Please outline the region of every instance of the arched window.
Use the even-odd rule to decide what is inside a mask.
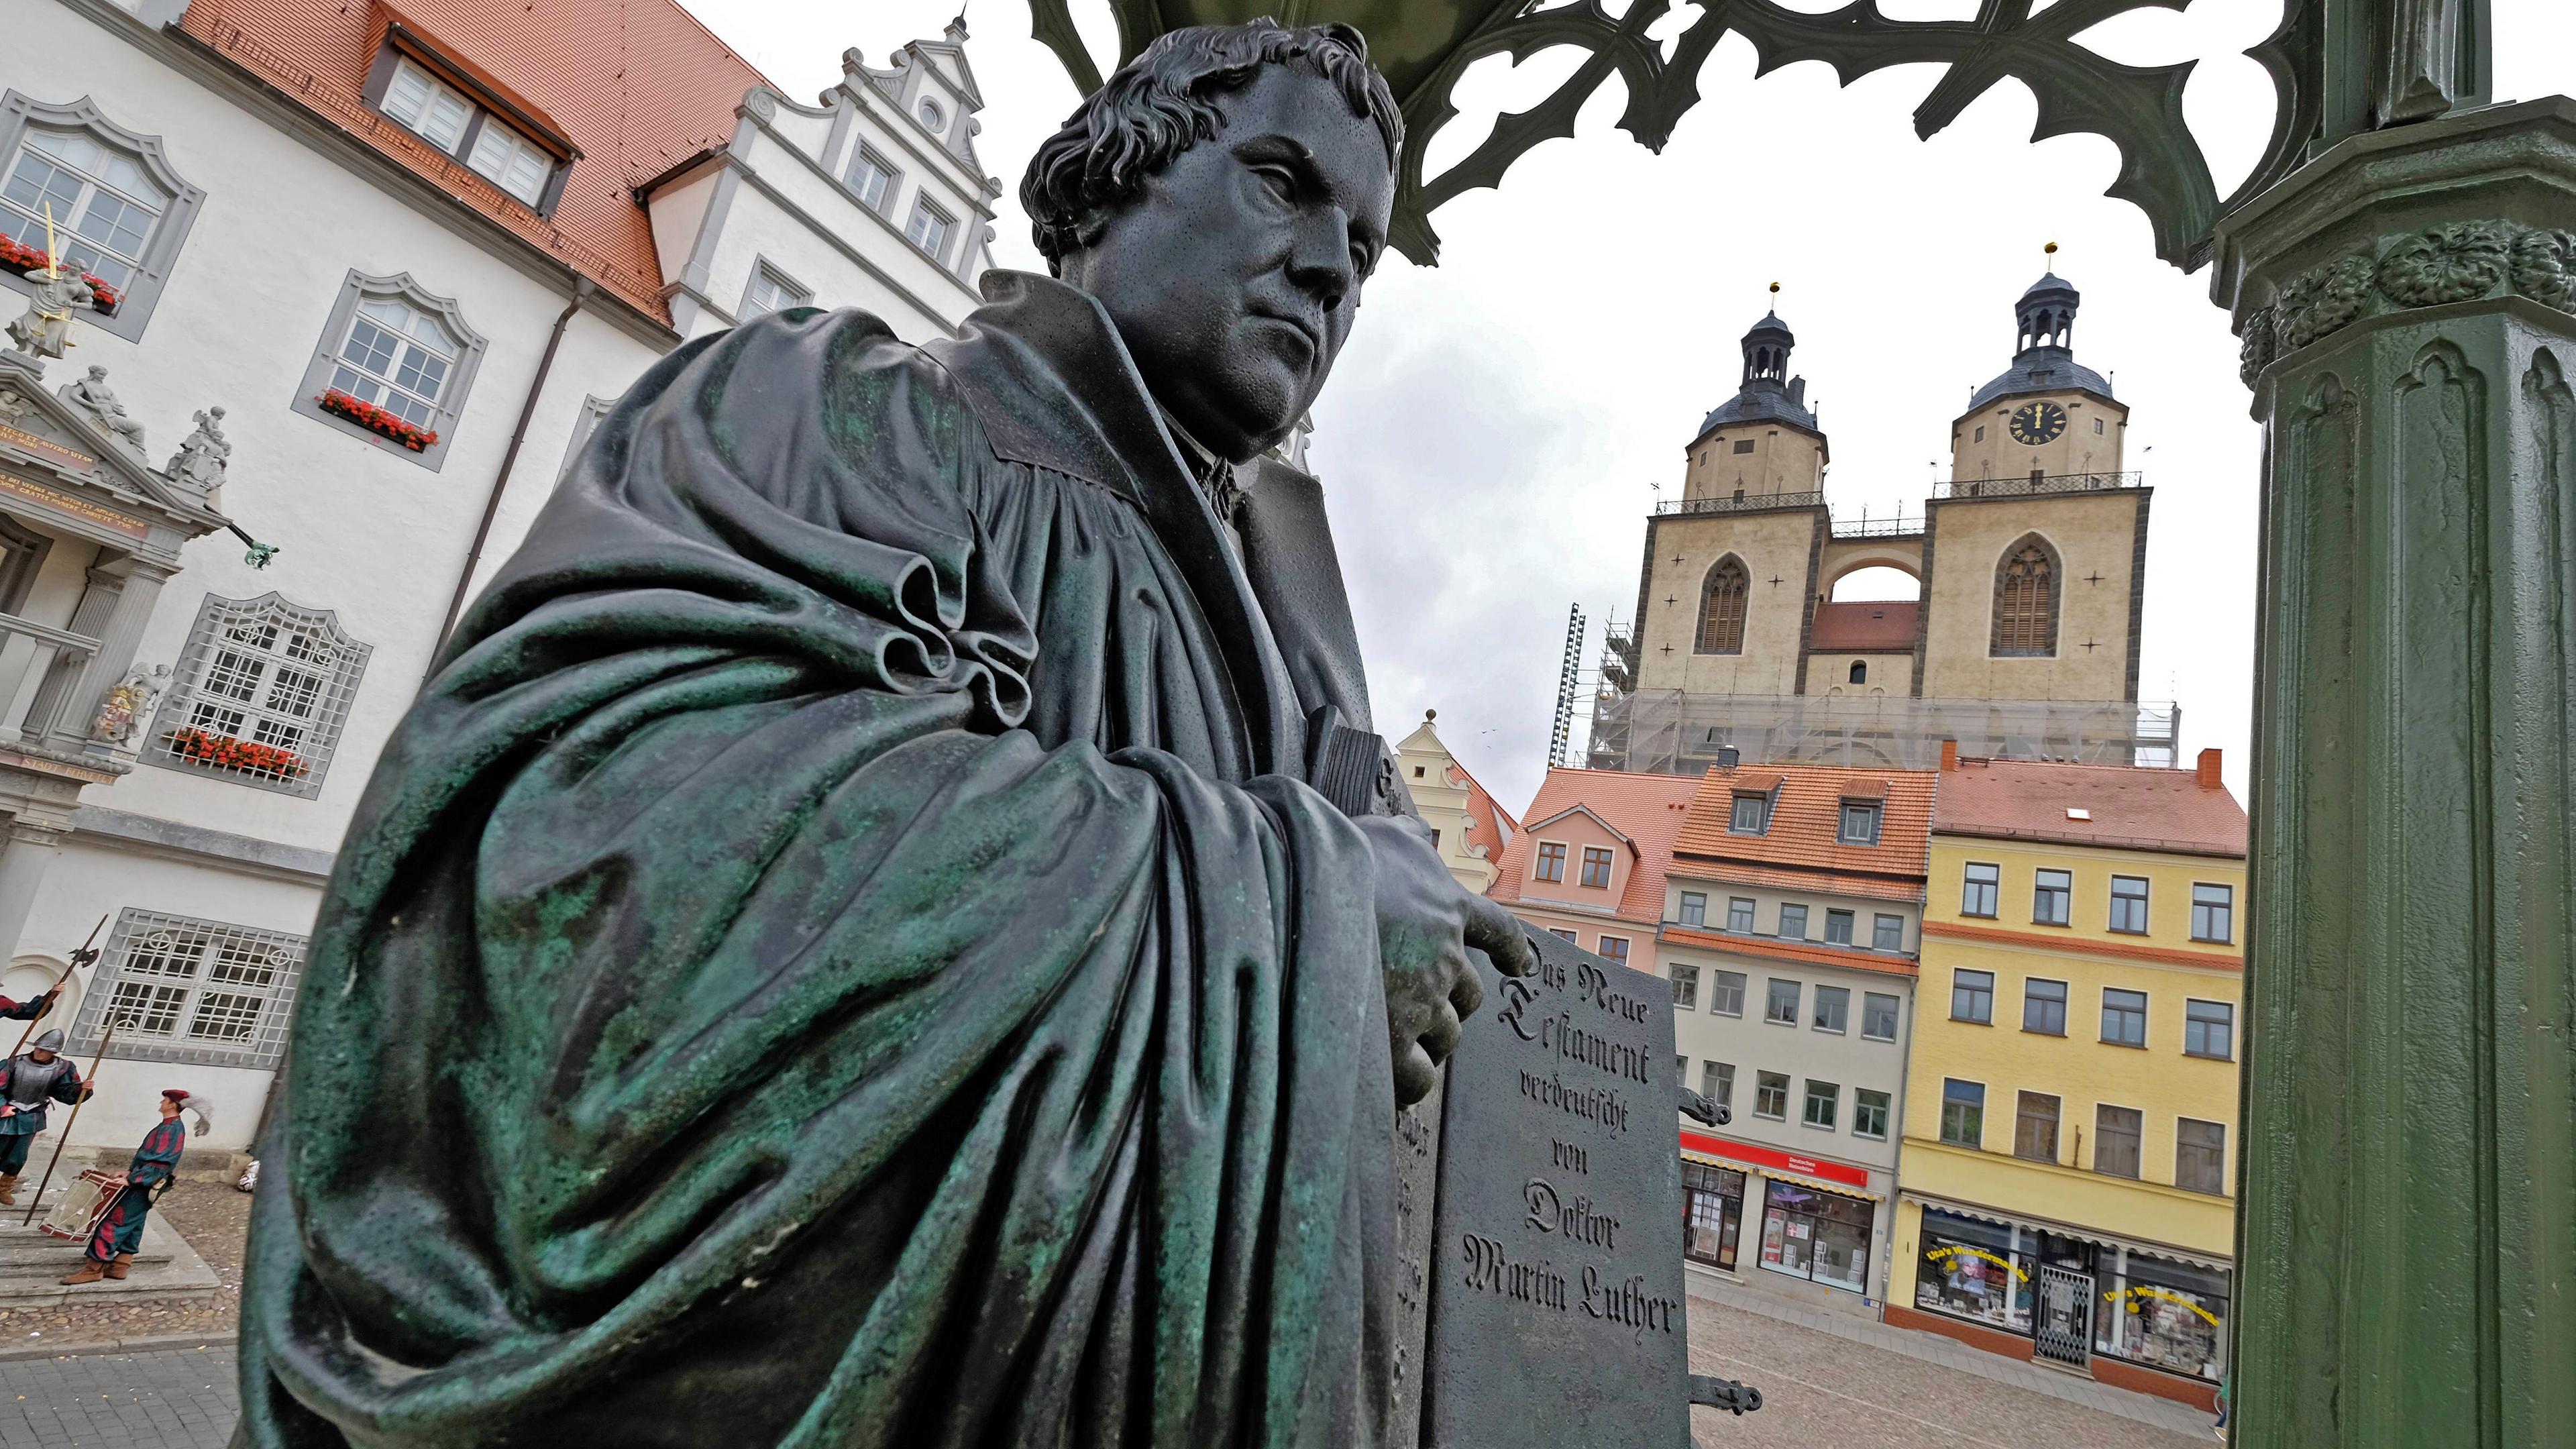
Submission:
[[[1704,585],[1696,653],[1741,654],[1749,587],[1749,575],[1739,558],[1729,554],[1711,570]]]
[[[45,251],[51,218],[53,245],[118,294],[112,310],[83,315],[81,323],[131,341],[139,339],[205,194],[172,170],[160,139],[117,127],[88,99],[53,105],[10,90],[0,96],[0,230],[22,246]],[[12,270],[9,284],[25,286]]]
[[[1867,682],[1867,666],[1865,661],[1855,660],[1851,665],[1849,671],[1849,682],[1853,684],[1861,684]]]
[[[2056,654],[2058,613],[2057,560],[2044,542],[2034,535],[2026,537],[2005,554],[1996,573],[1991,654],[1998,657],[2052,657]]]

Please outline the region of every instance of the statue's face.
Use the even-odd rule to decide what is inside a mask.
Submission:
[[[1267,69],[1246,87],[1216,98],[1223,121],[1216,134],[1177,156],[1112,218],[1097,242],[1062,259],[1061,276],[1099,299],[1155,396],[1200,443],[1239,462],[1282,440],[1319,394],[1353,322],[1363,283],[1384,248],[1395,183],[1379,133],[1327,80],[1283,66]]]

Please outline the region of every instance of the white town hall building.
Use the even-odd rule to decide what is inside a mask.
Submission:
[[[0,0],[21,63],[0,84],[0,264],[56,243],[113,298],[80,309],[64,357],[0,361],[0,943],[0,996],[40,995],[102,919],[97,965],[74,973],[54,1014],[83,1065],[118,1026],[72,1145],[129,1147],[151,1124],[158,1089],[182,1086],[213,1101],[216,1131],[192,1145],[223,1153],[249,1144],[283,1052],[321,886],[377,756],[460,606],[511,550],[592,426],[642,369],[682,341],[787,305],[862,306],[914,342],[949,333],[977,304],[1000,184],[984,174],[973,144],[981,102],[959,24],[870,68],[854,49],[818,106],[795,104],[669,0]],[[0,322],[20,315],[41,277],[0,265]]]

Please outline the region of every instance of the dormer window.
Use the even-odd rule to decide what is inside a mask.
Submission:
[[[1845,799],[1841,804],[1840,825],[1837,838],[1838,843],[1862,845],[1878,844],[1882,809],[1881,802]]]
[[[397,57],[377,105],[381,112],[534,209],[543,201],[559,158],[408,57]]]
[[[1613,853],[1609,848],[1586,846],[1583,851],[1580,886],[1605,890],[1611,883]]]
[[[1733,794],[1729,827],[1730,833],[1758,835],[1766,833],[1770,811],[1770,799],[1766,793],[1740,793]]]

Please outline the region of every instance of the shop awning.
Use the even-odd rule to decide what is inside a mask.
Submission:
[[[2192,1264],[2213,1272],[2232,1272],[2233,1264],[2226,1258],[2176,1246],[2124,1236],[2088,1226],[2073,1224],[2033,1214],[2012,1212],[1928,1195],[1907,1190],[1902,1195],[1937,1210],[2009,1228],[2027,1226],[2086,1241]]]
[[[1873,1202],[1885,1202],[1883,1195],[1852,1186],[1765,1168],[1762,1175],[1775,1180],[1787,1182],[1822,1192],[1858,1200]]]

